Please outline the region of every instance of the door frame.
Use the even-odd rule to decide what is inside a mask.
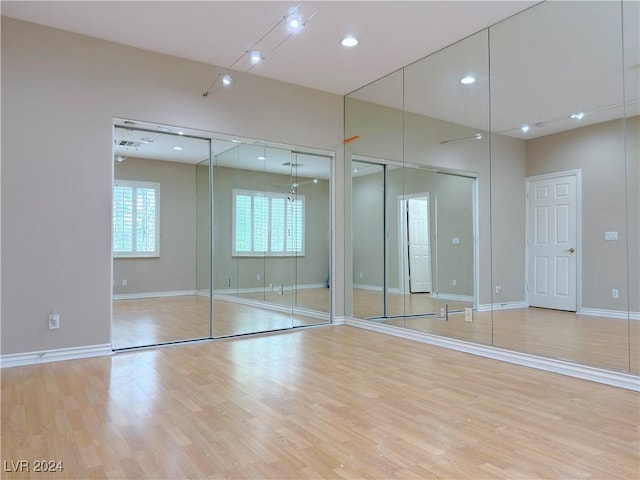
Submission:
[[[406,201],[410,199],[419,198],[427,198],[428,207],[429,211],[428,215],[429,229],[430,269],[432,286],[430,294],[435,293],[435,284],[433,280],[433,247],[432,243],[433,233],[433,221],[431,213],[431,209],[432,202],[429,190],[424,192],[400,195],[397,198],[399,210],[399,226],[398,230],[399,234],[398,249],[399,263],[399,289],[401,294],[411,294],[410,286],[409,263],[407,252],[408,252],[408,243],[407,210]],[[407,246],[407,251],[402,247]]]
[[[530,184],[535,181],[552,179],[564,177],[574,176],[576,180],[576,313],[580,312],[582,308],[582,201],[582,169],[569,170],[554,172],[532,176],[527,176],[525,180],[525,268],[525,302],[528,308],[530,306],[529,295],[530,244],[529,238],[530,234],[529,227],[530,205],[529,194]]]

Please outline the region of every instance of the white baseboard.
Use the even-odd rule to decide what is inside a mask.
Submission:
[[[582,308],[576,313],[583,315],[603,317],[610,318],[627,319],[639,321],[640,319],[640,312],[633,312],[613,310],[609,310],[589,308]]]
[[[331,321],[330,313],[317,311],[299,307],[293,307],[293,311],[290,305],[282,305],[241,297],[235,296],[229,293],[216,293],[213,298],[234,303],[285,313],[292,313],[312,317],[327,322]]]
[[[112,355],[113,352],[111,344],[97,345],[56,349],[14,354],[9,354],[0,356],[0,364],[1,368],[38,364],[67,360],[86,358],[99,356]]]
[[[489,304],[484,304],[478,305],[477,310],[479,312],[483,312],[495,310],[519,309],[524,308],[528,308],[528,304],[523,301],[518,302],[509,302]]]
[[[273,285],[270,289],[264,286],[260,287],[216,289],[213,294],[230,295],[250,293],[261,293],[265,292],[270,293],[277,293],[281,291],[281,287],[285,293],[295,289],[299,290],[308,289],[327,288],[327,283],[319,283],[317,284],[302,284],[293,286],[291,285]]]
[[[464,302],[473,303],[475,299],[470,295],[464,295],[450,294],[438,293],[432,292],[434,300],[447,300]]]
[[[429,334],[417,331],[370,321],[346,317],[345,325],[371,330],[432,345],[503,361],[528,367],[565,375],[636,391],[640,391],[640,377],[634,375],[582,365],[554,359],[516,352],[495,347],[481,345]]]
[[[345,325],[346,319],[346,317],[342,316],[340,317],[334,317],[332,324],[333,325]]]
[[[355,289],[367,290],[368,291],[383,292],[383,288],[382,286],[362,284],[354,284],[353,287]],[[396,287],[389,287],[387,292],[394,294],[401,294],[402,292],[400,288]]]
[[[634,312],[589,308],[581,308],[575,313],[580,315],[595,316],[606,318],[627,319],[640,321],[640,312]],[[484,312],[494,310],[519,309],[529,308],[529,305],[525,301],[521,302],[512,302],[478,305],[477,310],[479,312]]]
[[[179,291],[170,291],[148,292],[135,293],[123,294],[114,294],[113,297],[114,300],[141,299],[148,298],[166,297],[183,296],[189,296],[198,294],[198,290],[181,290]]]

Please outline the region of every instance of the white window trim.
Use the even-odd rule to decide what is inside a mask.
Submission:
[[[301,201],[303,206],[301,214],[302,220],[301,251],[294,251],[274,252],[270,251],[271,241],[271,230],[269,229],[269,236],[267,240],[268,250],[264,252],[256,252],[236,251],[236,195],[247,195],[252,197],[266,197],[272,199],[290,199],[292,194],[287,193],[260,191],[241,189],[232,189],[232,237],[231,239],[232,257],[300,257],[305,256],[306,214],[306,200],[305,195],[293,194],[295,201]],[[268,208],[269,224],[270,225],[271,210]]]
[[[112,209],[113,207],[113,189],[118,186],[122,187],[139,188],[150,188],[155,190],[156,194],[156,200],[155,223],[156,227],[155,232],[155,250],[152,252],[139,252],[135,251],[127,252],[113,252],[113,217],[114,213],[112,210],[112,254],[113,258],[156,258],[160,256],[160,183],[144,181],[128,180],[114,179],[112,190]],[[136,241],[136,226],[134,220],[133,231],[132,245],[135,249]],[[135,193],[134,200],[135,202]],[[135,216],[135,207],[134,214]]]

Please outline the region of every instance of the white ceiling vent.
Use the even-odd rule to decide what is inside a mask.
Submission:
[[[118,146],[134,148],[137,148],[141,146],[141,144],[142,143],[128,140],[120,140],[116,142]]]

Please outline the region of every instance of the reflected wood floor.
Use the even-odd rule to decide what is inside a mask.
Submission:
[[[193,295],[119,300],[114,300],[112,313],[113,347],[118,349],[209,337],[210,333],[215,337],[219,337],[277,330],[326,322],[317,318],[237,303],[216,297],[213,303],[214,319],[212,329],[209,324],[210,301],[208,297]]]
[[[469,302],[439,299],[427,293],[417,293],[413,294],[389,294],[387,297],[387,315],[390,316],[423,314],[439,312],[439,307],[443,307],[447,305],[449,311],[462,310],[467,307],[473,307],[473,302]],[[354,316],[358,318],[364,318],[379,317],[383,316],[384,310],[383,297],[382,292],[362,289],[353,289],[353,304]]]
[[[432,317],[419,317],[379,320],[379,322],[423,332],[540,356],[553,358],[623,372],[640,373],[640,322],[632,320],[599,317],[535,308],[525,308],[473,313],[473,323],[467,323],[462,313],[450,314],[447,321]]]
[[[169,478],[369,478],[521,479],[546,478],[638,479],[639,463],[639,428],[638,393],[462,353],[347,326],[330,326],[262,336],[194,343],[94,358],[3,369],[1,383],[2,457],[6,461],[62,460],[65,471],[53,474],[2,472],[5,479],[48,478]]]

